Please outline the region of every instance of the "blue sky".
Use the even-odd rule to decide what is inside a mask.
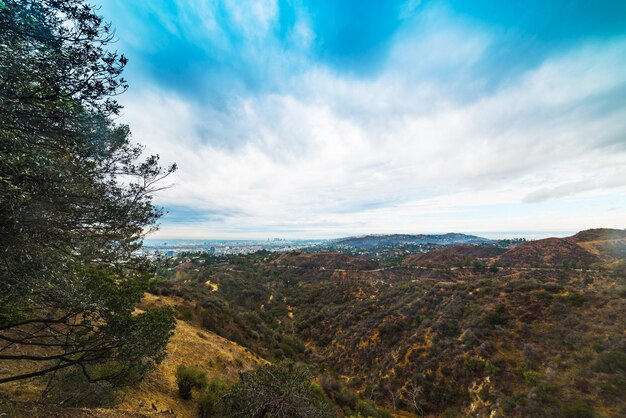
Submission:
[[[130,125],[135,139],[167,162],[177,162],[180,169],[171,179],[172,187],[158,194],[156,201],[168,211],[156,236],[167,238],[319,238],[368,233],[469,231],[491,235],[499,231],[568,232],[595,226],[626,227],[626,1],[480,1],[376,0],[342,1],[269,0],[259,1],[177,0],[144,1],[100,0],[100,13],[114,24],[119,41],[114,46],[130,59],[126,74],[132,88],[119,99],[125,108],[121,121]]]

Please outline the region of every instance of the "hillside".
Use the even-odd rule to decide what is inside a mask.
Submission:
[[[139,386],[118,391],[115,409],[95,409],[67,408],[35,402],[45,385],[45,380],[28,380],[2,386],[0,398],[0,414],[8,409],[15,412],[9,417],[39,418],[58,417],[69,418],[87,416],[107,418],[118,417],[138,418],[145,417],[167,417],[192,418],[196,416],[196,402],[182,400],[177,392],[175,377],[175,369],[180,364],[197,367],[207,372],[208,378],[217,377],[228,382],[237,381],[239,372],[253,369],[266,362],[246,349],[237,344],[200,327],[192,321],[178,320],[174,333],[167,345],[167,357],[156,369],[148,373]],[[160,297],[147,294],[139,307],[167,305],[175,307],[186,305],[184,300],[173,297]]]
[[[145,410],[141,411],[120,409],[86,408],[71,408],[34,401],[19,401],[9,398],[0,397],[0,416],[11,418],[81,418],[85,417],[100,418],[176,418],[176,415],[168,412],[149,411]]]
[[[516,252],[506,252],[522,266],[541,264],[554,266],[545,270],[517,270],[515,266],[500,270],[395,268],[368,270],[299,269],[272,262],[250,263],[235,270],[227,264],[207,266],[163,286],[159,291],[175,293],[199,302],[202,317],[221,320],[205,322],[213,331],[229,336],[235,326],[241,343],[261,352],[301,359],[340,376],[345,385],[389,408],[438,416],[516,417],[537,416],[593,416],[618,417],[626,414],[626,341],[621,320],[626,314],[626,280],[623,269],[580,271],[561,266],[564,260],[597,261],[596,257],[570,240],[548,239],[529,243]],[[461,247],[442,254],[492,255]],[[340,255],[325,254],[323,259],[332,266],[332,256],[344,260]],[[208,278],[219,286],[216,292],[204,284]],[[448,261],[452,259],[437,255],[437,260]],[[228,319],[227,310],[234,313],[234,319]]]
[[[565,266],[580,267],[587,267],[601,260],[597,255],[590,252],[570,239],[552,238],[548,238],[534,241],[529,241],[513,247],[498,257],[497,263],[502,266],[525,267],[561,267]]]
[[[410,255],[403,260],[403,265],[412,266],[439,267],[461,266],[469,260],[487,260],[500,255],[507,250],[495,247],[468,245],[456,245],[451,247],[435,250],[424,253]]]
[[[419,245],[427,245],[425,244],[438,245],[469,244],[477,244],[491,242],[491,240],[477,236],[458,233],[449,233],[445,234],[419,234],[415,235],[403,234],[379,235],[369,235],[358,237],[349,237],[336,240],[333,241],[334,245],[341,247],[348,247],[356,249],[371,249],[387,247],[395,247],[406,244]]]
[[[404,266],[380,268],[372,261],[339,253],[290,253],[278,255],[265,252],[214,260],[208,254],[178,259],[177,264],[162,272],[152,294],[147,294],[138,308],[167,305],[176,308],[176,330],[167,347],[168,357],[136,387],[119,391],[116,409],[92,413],[104,417],[119,410],[119,416],[140,417],[160,412],[193,418],[197,407],[195,400],[185,401],[178,396],[173,372],[179,364],[197,367],[227,382],[235,382],[240,371],[251,370],[266,362],[303,361],[315,372],[321,389],[335,406],[338,416],[349,416],[357,411],[372,411],[361,416],[386,417],[364,401],[371,402],[403,416],[471,417],[620,417],[626,415],[626,339],[621,318],[626,317],[626,274],[623,261],[602,262],[604,255],[591,253],[583,244],[621,241],[617,239],[597,240],[589,241],[555,238],[524,243],[507,250],[486,246],[459,245],[408,256]],[[22,402],[17,407],[41,408],[31,403],[44,382],[30,381],[4,391]],[[469,257],[493,268],[455,268]],[[584,263],[595,266],[590,270],[571,269]],[[69,418],[78,412],[67,408]]]
[[[119,407],[129,409],[150,410],[154,404],[159,411],[172,411],[181,418],[196,416],[196,404],[192,401],[185,401],[178,395],[175,377],[176,367],[181,364],[197,367],[206,372],[209,378],[218,377],[227,382],[235,382],[240,372],[250,370],[266,362],[245,348],[237,344],[200,327],[192,321],[178,320],[174,334],[168,343],[167,350],[168,356],[155,370],[149,373],[137,388],[133,388],[124,391],[119,400]],[[167,305],[175,307],[184,306],[186,301],[175,297],[159,297],[147,294],[143,301],[141,306]]]
[[[605,228],[595,228],[597,229],[592,229],[581,231],[571,237],[570,237],[573,241],[578,242],[605,241],[608,240],[613,240],[626,239],[626,230],[613,229]]]
[[[328,269],[363,270],[377,268],[377,263],[367,259],[355,257],[340,253],[332,252],[324,252],[322,253],[287,253],[280,256],[273,262],[275,265],[296,267],[300,268],[317,269],[321,268]]]
[[[622,260],[626,259],[626,230],[610,229],[589,229],[591,230],[582,231],[571,237],[571,239],[590,252],[600,257],[605,261],[611,262],[617,260]]]

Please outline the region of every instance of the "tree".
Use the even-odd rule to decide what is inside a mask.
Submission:
[[[209,383],[205,389],[201,393],[198,400],[198,418],[208,418],[225,416],[224,405],[222,400],[224,396],[228,391],[229,388],[227,384],[218,379],[214,378]]]
[[[108,381],[121,384],[136,380],[163,358],[165,346],[174,326],[173,313],[168,309],[148,310],[135,315],[134,310],[151,278],[150,260],[138,254],[145,233],[153,229],[163,212],[152,204],[152,196],[161,180],[177,168],[160,168],[158,155],[142,158],[142,147],[131,143],[129,126],[117,124],[113,120],[121,108],[114,98],[128,87],[121,75],[127,59],[108,48],[113,40],[113,30],[82,0],[0,0],[0,364],[0,383],[44,375],[71,368],[80,370],[89,382]]]
[[[225,416],[234,417],[259,418],[269,417],[276,418],[316,418],[331,417],[332,415],[325,399],[315,389],[311,383],[312,376],[305,367],[291,363],[286,364],[270,365],[262,366],[253,371],[240,374],[240,382],[233,386],[224,397],[226,412]]]
[[[402,389],[403,394],[409,402],[409,404],[415,413],[419,416],[424,416],[423,401],[423,388],[414,381],[410,381],[409,383],[405,385]]]

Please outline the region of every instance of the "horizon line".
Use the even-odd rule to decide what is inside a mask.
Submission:
[[[567,229],[567,230],[517,230],[505,231],[465,231],[461,232],[457,231],[435,232],[396,232],[382,233],[378,232],[349,234],[339,234],[312,236],[314,235],[306,236],[292,237],[282,236],[277,233],[269,233],[262,237],[258,234],[244,235],[207,236],[203,237],[174,235],[156,236],[147,235],[144,240],[182,240],[205,241],[264,241],[278,239],[289,241],[322,241],[370,236],[409,235],[442,235],[454,233],[477,236],[481,238],[491,239],[534,238],[532,239],[555,237],[561,238],[573,235],[582,230]]]

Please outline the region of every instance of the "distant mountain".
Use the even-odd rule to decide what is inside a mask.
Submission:
[[[460,233],[447,233],[445,234],[418,234],[414,235],[408,234],[372,235],[342,238],[332,241],[332,244],[342,247],[350,247],[358,249],[372,249],[380,247],[391,247],[404,244],[421,245],[443,245],[466,244],[475,244],[492,243],[492,240],[477,236]]]

